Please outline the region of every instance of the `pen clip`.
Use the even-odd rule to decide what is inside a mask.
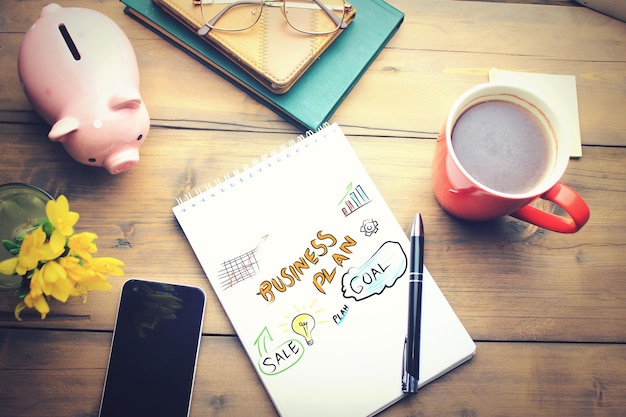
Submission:
[[[407,353],[408,345],[408,336],[406,336],[404,341],[403,358],[402,381],[402,391],[406,393],[408,390],[409,373],[408,372],[408,357]]]
[[[409,394],[413,394],[417,392],[418,388],[418,379],[411,374],[409,370],[409,353],[408,351],[409,347],[408,338],[408,334],[405,338],[404,346],[403,359],[402,385],[402,392]]]

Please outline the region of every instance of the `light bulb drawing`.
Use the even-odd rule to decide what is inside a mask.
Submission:
[[[306,342],[309,346],[313,345],[314,341],[313,341],[311,333],[315,326],[315,321],[314,317],[307,313],[303,313],[298,315],[293,319],[291,327],[294,332],[304,338]]]

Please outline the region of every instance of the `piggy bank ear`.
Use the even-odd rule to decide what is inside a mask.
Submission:
[[[133,109],[131,110],[138,109],[141,105],[142,101],[140,96],[137,94],[118,94],[111,97],[109,101],[109,106],[112,110]]]
[[[61,140],[66,135],[78,129],[80,125],[79,120],[73,117],[64,117],[57,121],[52,127],[48,135],[49,139],[53,141],[57,141]]]
[[[59,4],[52,3],[45,6],[43,7],[40,13],[40,17],[43,17],[56,11],[62,8],[61,7]]]

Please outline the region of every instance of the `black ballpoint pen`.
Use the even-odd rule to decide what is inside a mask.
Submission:
[[[422,300],[424,237],[423,225],[421,215],[418,213],[415,217],[411,233],[411,246],[409,280],[409,303],[407,337],[405,341],[404,366],[402,386],[404,393],[416,393],[418,389],[420,359]]]

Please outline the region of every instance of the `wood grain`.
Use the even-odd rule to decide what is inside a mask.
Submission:
[[[380,416],[454,416],[506,415],[511,417],[533,415],[552,416],[619,416],[626,407],[624,368],[626,364],[626,346],[614,344],[505,343],[478,342],[478,355],[454,372],[448,374],[424,388],[417,395],[402,400]],[[111,335],[107,333],[21,330],[0,329],[0,373],[0,407],[3,415],[29,417],[71,417],[96,415],[104,379]],[[190,416],[272,416],[276,414],[246,355],[237,339],[233,337],[206,337],[202,339]]]
[[[479,343],[476,358],[384,412],[383,416],[610,416],[626,414],[626,280],[626,121],[626,24],[565,0],[461,1],[391,0],[407,14],[401,28],[330,120],[338,122],[406,233],[417,210],[422,212],[427,232],[426,264],[473,338]],[[21,39],[47,0],[0,1],[0,182],[25,182],[68,197],[72,209],[82,214],[76,229],[97,232],[99,253],[124,260],[126,277],[111,279],[113,291],[91,293],[86,304],[77,299],[64,304],[55,303],[45,322],[33,311],[24,311],[22,323],[13,319],[15,299],[10,292],[0,292],[0,416],[97,416],[120,287],[126,278],[135,277],[196,284],[209,295],[192,410],[192,416],[276,415],[273,406],[247,360],[230,324],[170,210],[176,199],[287,143],[303,132],[124,14],[120,1],[66,0],[63,5],[92,7],[112,17],[130,37],[139,59],[143,95],[152,117],[152,130],[141,152],[141,164],[118,177],[78,164],[58,145],[47,140],[48,127],[34,112],[20,88],[15,62]],[[464,90],[487,79],[487,72],[492,66],[508,70],[576,75],[584,157],[572,160],[562,181],[577,190],[591,206],[591,220],[578,234],[564,235],[545,231],[509,217],[486,223],[462,222],[445,214],[432,195],[431,165],[436,135],[453,100]],[[539,202],[548,211],[556,208]]]
[[[578,190],[591,206],[592,217],[582,232],[572,235],[551,233],[510,218],[478,224],[459,221],[443,213],[431,193],[430,173],[434,142],[430,140],[349,136],[349,140],[407,233],[416,208],[422,212],[428,233],[426,264],[473,336],[479,340],[541,340],[578,342],[591,341],[626,342],[626,331],[622,323],[626,310],[622,295],[626,293],[622,255],[626,241],[626,204],[623,188],[626,178],[626,148],[585,147],[583,158],[571,161],[563,182]],[[78,229],[97,232],[100,254],[120,257],[126,264],[127,276],[189,282],[203,287],[209,295],[205,333],[232,334],[232,329],[171,212],[176,199],[287,143],[291,134],[258,135],[244,132],[154,128],[149,141],[144,145],[139,169],[115,177],[75,163],[59,146],[43,139],[45,128],[9,125],[15,132],[0,133],[1,142],[16,155],[30,155],[0,167],[0,175],[7,181],[27,182],[69,198],[73,209],[81,213]],[[85,306],[80,300],[55,307],[45,322],[30,319],[20,325],[111,330],[120,286],[125,278],[113,278],[114,291],[92,294]],[[0,323],[13,323],[12,303],[0,304]],[[41,152],[29,153],[35,144]],[[0,294],[4,300],[10,300],[9,294]]]
[[[398,32],[332,118],[342,123],[348,133],[380,136],[434,138],[455,98],[469,87],[488,80],[488,69],[495,67],[508,70],[573,75],[577,77],[582,141],[587,144],[626,145],[626,129],[622,122],[626,98],[623,68],[626,58],[626,28],[624,23],[583,7],[456,1],[405,1],[397,2],[407,16]],[[142,78],[142,93],[154,125],[161,126],[268,132],[299,132],[255,100],[123,13],[121,3],[106,1],[92,6],[113,18],[130,37],[136,51]],[[0,77],[0,89],[7,98],[0,103],[0,121],[38,121],[20,89],[16,71],[6,69]],[[28,1],[28,9],[18,1],[10,0],[19,11],[13,19],[8,20],[0,34],[0,41],[7,56],[16,57],[23,33],[29,26],[39,6],[48,3],[44,0]],[[67,5],[81,4],[79,0],[72,0]],[[184,77],[171,76],[183,73]]]

